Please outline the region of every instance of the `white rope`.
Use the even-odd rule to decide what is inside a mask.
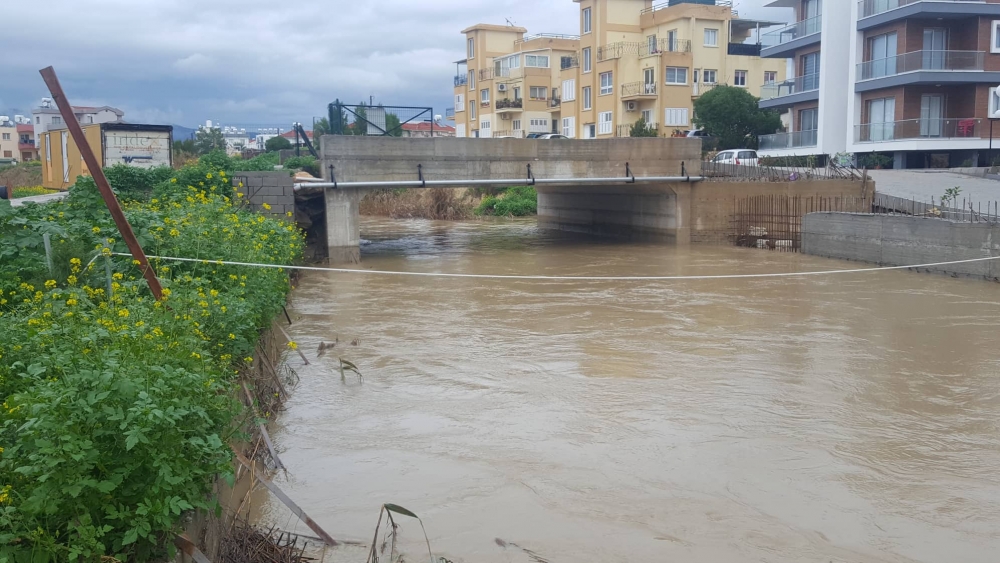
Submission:
[[[953,261],[901,266],[895,266],[837,270],[752,274],[701,275],[687,276],[558,276],[536,275],[470,274],[390,271],[282,265],[160,256],[147,256],[152,259],[209,264],[330,272],[353,274],[447,278],[494,279],[556,281],[674,281],[697,280],[749,279],[816,276],[865,273],[937,267],[1000,260],[1000,256]],[[131,256],[131,254],[113,253],[118,256]]]

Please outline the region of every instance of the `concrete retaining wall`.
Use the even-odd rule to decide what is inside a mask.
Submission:
[[[255,211],[275,216],[286,217],[288,212],[294,213],[295,209],[294,180],[288,171],[275,171],[273,172],[244,172],[236,173],[233,178],[234,186],[241,182],[245,185],[237,190],[243,192]],[[268,210],[263,208],[265,202],[272,208]]]
[[[650,184],[646,185],[575,186],[537,186],[538,196],[538,222],[540,227],[615,237],[655,239],[677,242],[679,220],[677,208],[677,196],[670,184]]]
[[[813,213],[806,216],[803,223],[802,251],[807,254],[873,263],[888,266],[902,266],[1000,256],[1000,225],[962,223],[934,218],[882,215],[835,213]],[[1000,278],[1000,260],[939,267],[928,269],[937,272],[995,279]]]

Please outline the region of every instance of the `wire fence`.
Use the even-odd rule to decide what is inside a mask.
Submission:
[[[803,218],[809,213],[829,212],[870,213],[872,209],[872,197],[856,196],[844,196],[826,197],[821,195],[811,196],[760,195],[734,199],[730,239],[735,246],[793,252],[798,252],[801,248]]]
[[[762,166],[756,158],[748,158],[737,164],[731,161],[707,161],[702,163],[702,175],[711,180],[731,181],[735,180],[757,182],[784,182],[804,180],[858,180],[865,181],[868,177],[867,170],[831,163],[825,167],[791,166]]]
[[[883,194],[876,194],[872,206],[871,213],[886,215],[896,215],[937,218],[956,222],[1000,224],[1000,201],[972,201],[964,197],[959,203],[957,196],[943,200],[932,197],[929,202],[910,198],[904,198]]]

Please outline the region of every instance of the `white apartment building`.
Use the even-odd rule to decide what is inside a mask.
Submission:
[[[60,129],[65,126],[59,110],[51,99],[43,98],[39,107],[32,110],[32,122],[34,129],[34,138],[37,147],[42,134],[52,129]],[[81,106],[73,106],[73,112],[79,123],[83,125],[107,123],[122,121],[124,114],[122,110],[108,106],[95,107]]]

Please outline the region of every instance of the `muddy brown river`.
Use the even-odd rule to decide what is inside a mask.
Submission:
[[[314,272],[304,275],[292,298],[292,334],[313,365],[289,356],[301,380],[272,434],[289,473],[275,480],[333,536],[370,543],[381,503],[398,503],[422,516],[435,556],[458,562],[877,562],[992,563],[1000,559],[1000,284],[901,271],[831,277],[653,282],[566,282],[364,276]],[[799,255],[710,246],[683,249],[645,244],[627,244],[537,230],[534,221],[448,223],[365,219],[364,269],[454,273],[637,276],[783,272],[861,267],[854,264]],[[419,525],[401,518],[400,548],[407,561],[428,561]],[[262,520],[309,533],[273,500],[263,508]],[[327,560],[364,562],[367,547],[333,549]],[[358,364],[365,378],[340,380],[337,356]],[[316,359],[317,346],[340,338],[335,350]]]

